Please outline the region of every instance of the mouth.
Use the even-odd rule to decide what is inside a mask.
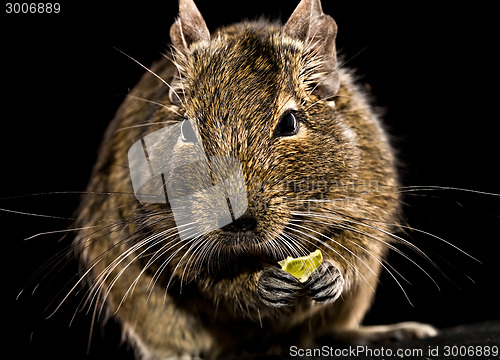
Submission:
[[[245,232],[229,233],[219,230],[212,234],[210,242],[212,243],[211,256],[205,257],[205,267],[210,274],[217,274],[222,277],[231,276],[247,272],[254,272],[270,266],[277,266],[279,261],[284,259],[283,252],[274,244],[274,239],[250,232]]]
[[[269,240],[270,239],[265,239],[261,236],[252,232],[241,232],[230,234],[221,231],[218,237],[218,241],[222,246],[227,247],[244,250],[247,249],[249,250],[260,245]]]

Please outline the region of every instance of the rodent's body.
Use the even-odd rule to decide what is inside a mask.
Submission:
[[[434,329],[426,325],[409,323],[385,327],[367,328],[360,325],[372,301],[381,269],[399,213],[398,183],[393,152],[376,114],[347,71],[337,67],[335,55],[325,53],[334,50],[335,27],[332,19],[323,14],[318,1],[303,0],[285,27],[263,22],[243,23],[222,29],[210,37],[193,3],[181,0],[180,19],[172,28],[171,35],[176,51],[176,66],[167,57],[153,65],[120,107],[106,134],[88,191],[80,209],[78,225],[81,229],[75,243],[96,304],[118,319],[127,337],[144,359],[160,359],[179,356],[214,358],[220,355],[276,352],[291,345],[308,346],[319,336],[330,335],[346,341],[367,341],[386,336],[432,336]],[[252,216],[252,231],[217,229],[201,236],[198,242],[184,243],[177,237],[174,221],[166,205],[141,204],[133,195],[127,156],[130,147],[143,137],[166,126],[168,121],[182,122],[185,118],[195,120],[207,154],[237,159],[243,172],[248,196],[247,217]],[[325,261],[307,283],[299,284],[279,270],[276,263],[289,255],[303,256],[317,248],[322,250]],[[293,111],[300,123],[297,132],[289,136],[276,136],[276,125],[285,111]],[[186,144],[180,143],[173,156],[184,157]],[[312,13],[306,25],[300,22],[304,12]],[[313,32],[317,25],[329,31]]]

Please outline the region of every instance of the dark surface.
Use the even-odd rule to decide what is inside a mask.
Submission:
[[[76,1],[64,3],[59,16],[23,15],[6,16],[2,8],[0,22],[1,75],[0,208],[41,215],[55,216],[63,219],[0,212],[2,290],[0,299],[4,352],[10,351],[20,359],[131,359],[116,324],[95,325],[91,334],[92,312],[76,311],[83,295],[70,296],[54,315],[46,320],[76,281],[77,262],[63,257],[60,263],[47,263],[70,243],[71,233],[60,243],[61,234],[41,235],[28,241],[23,240],[36,234],[67,229],[78,202],[79,195],[66,193],[85,189],[103,132],[118,107],[144,70],[114,49],[120,49],[148,66],[167,49],[169,28],[177,13],[176,0],[96,4]],[[323,1],[324,11],[334,17],[339,27],[338,44],[349,67],[356,68],[362,82],[370,85],[376,104],[380,107],[402,164],[402,184],[407,185],[434,185],[500,193],[498,169],[498,106],[499,92],[498,12],[493,3],[452,3],[445,5],[429,1],[415,3]],[[391,253],[388,260],[408,281],[398,278],[403,289],[386,273],[382,275],[374,306],[365,319],[368,324],[420,321],[448,329],[464,323],[475,323],[462,332],[445,331],[441,337],[416,344],[435,345],[482,345],[491,340],[498,342],[499,324],[483,322],[500,319],[500,308],[498,304],[500,201],[498,196],[448,189],[405,193],[405,210],[408,226],[427,232],[409,231],[402,235],[425,251],[437,266],[406,248],[400,248],[424,270],[399,255]],[[263,14],[286,20],[299,1],[250,1],[239,3],[227,0],[198,1],[198,5],[210,28]],[[455,245],[481,261],[475,261],[457,249]],[[32,195],[60,191],[65,194]],[[426,234],[433,233],[452,245]]]
[[[417,340],[380,344],[368,347],[373,350],[372,356],[367,355],[370,350],[362,351],[356,356],[341,357],[345,359],[372,360],[384,358],[385,359],[403,359],[405,358],[427,360],[428,359],[462,359],[466,358],[475,359],[500,359],[500,322],[485,322],[475,324],[465,325],[443,329],[439,336],[422,340]],[[383,349],[388,349],[392,350],[393,356],[377,356],[376,350],[383,351]],[[497,356],[485,356],[484,353],[488,349],[496,351]],[[404,351],[401,356],[396,355],[398,351]],[[452,355],[458,351],[457,356]],[[460,351],[466,356],[460,355]]]
[[[268,360],[319,359],[369,360],[392,359],[433,360],[448,359],[500,359],[500,322],[485,322],[442,329],[437,337],[420,340],[416,340],[396,342],[388,342],[370,345],[348,345],[325,343],[319,348],[324,352],[318,356],[307,356],[307,352],[301,357],[298,349],[292,349],[290,353],[282,356],[258,357],[248,357],[242,359],[247,360],[263,359]],[[341,352],[339,356],[335,356],[336,352]],[[229,358],[224,360],[234,360]]]

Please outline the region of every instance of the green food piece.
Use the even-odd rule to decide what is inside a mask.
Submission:
[[[306,256],[297,258],[288,257],[284,260],[278,262],[282,269],[295,277],[301,282],[307,281],[310,276],[321,264],[323,260],[321,251],[319,249]]]

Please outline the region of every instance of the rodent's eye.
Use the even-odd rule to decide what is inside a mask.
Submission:
[[[197,140],[196,134],[189,120],[184,120],[181,124],[181,139],[185,142],[196,142]]]
[[[294,111],[286,111],[281,117],[275,129],[274,134],[275,137],[287,136],[291,136],[297,134],[299,128],[299,124],[296,115]]]

